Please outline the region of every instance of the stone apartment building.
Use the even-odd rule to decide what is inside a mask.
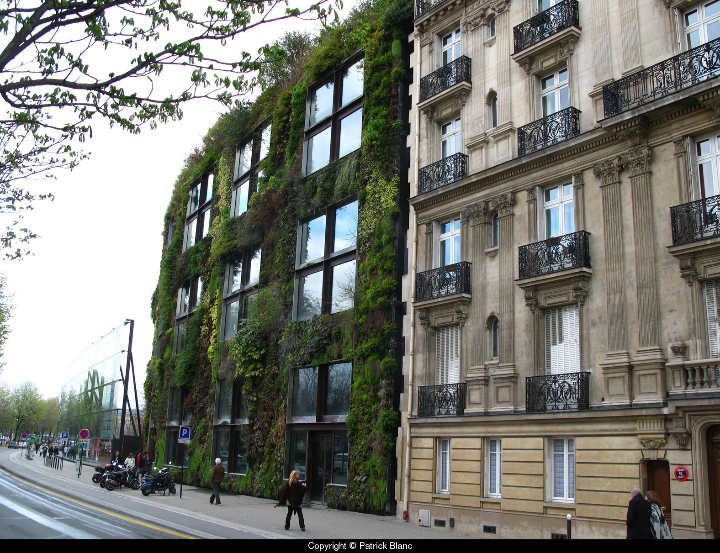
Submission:
[[[414,79],[407,146],[412,153],[407,275],[403,278],[405,352],[401,431],[396,444],[398,515],[417,523],[485,537],[544,537],[565,533],[567,515],[573,518],[573,537],[624,537],[627,506],[633,486],[659,493],[676,538],[720,538],[720,79],[720,1],[652,0],[417,0],[411,61]]]

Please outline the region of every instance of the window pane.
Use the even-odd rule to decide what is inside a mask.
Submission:
[[[297,299],[298,303],[297,316],[298,320],[303,321],[321,313],[322,288],[323,278],[323,272],[322,271],[299,278]]]
[[[711,153],[711,144],[709,139],[705,139],[696,143],[697,153],[698,156],[702,156],[707,155]]]
[[[242,280],[241,282],[242,272],[242,262],[240,261],[236,263],[229,266],[228,273],[228,281],[226,289],[226,295],[229,295],[241,289]]]
[[[234,190],[233,211],[232,216],[238,216],[247,211],[248,205],[249,181],[246,181]]]
[[[564,209],[564,227],[562,230],[563,234],[569,234],[575,232],[574,221],[574,203],[566,203],[563,205]]]
[[[347,475],[349,467],[349,445],[346,431],[335,431],[333,443],[333,477],[332,479],[334,484],[343,485],[347,484]]]
[[[192,295],[191,309],[195,309],[199,304],[201,299],[202,289],[202,281],[199,276],[194,279],[194,292]]]
[[[307,444],[307,431],[297,431],[293,430],[289,432],[289,441],[290,451],[288,459],[288,465],[287,469],[288,476],[291,471],[296,470],[299,472],[299,479],[302,481],[306,480],[306,466]]]
[[[236,334],[238,329],[239,303],[239,299],[225,305],[225,315],[224,340],[227,340]]]
[[[560,83],[564,82],[568,80],[568,73],[567,69],[565,69],[558,72],[558,83]]]
[[[360,60],[348,68],[343,74],[341,106],[343,106],[355,99],[363,94],[363,80],[364,72],[363,68],[364,60]]]
[[[714,40],[720,37],[720,21],[716,21],[711,23],[707,27],[707,41],[709,42]]]
[[[190,283],[189,281],[181,287],[179,291],[178,306],[178,314],[181,315],[187,314],[189,310],[190,294]]]
[[[720,1],[716,1],[710,3],[705,6],[705,16],[707,17],[716,14],[720,12]]]
[[[326,216],[324,215],[301,225],[300,241],[301,240],[298,265],[303,266],[313,261],[324,257],[324,252],[326,225]]]
[[[312,126],[326,117],[331,115],[333,106],[333,94],[334,86],[332,82],[320,87],[311,93],[310,115],[309,122],[309,126]]]
[[[331,313],[335,313],[354,308],[354,296],[355,276],[356,260],[352,261],[333,267],[332,272],[332,294]]]
[[[262,131],[261,138],[261,143],[260,148],[259,161],[265,158],[269,152],[270,145],[271,131],[271,126],[269,125]]]
[[[250,261],[249,271],[247,285],[251,286],[259,281],[259,277],[261,264],[261,256],[262,250],[258,249]]]
[[[559,189],[558,187],[554,187],[545,190],[545,202],[555,201],[555,200],[559,199]]]
[[[686,25],[689,26],[696,24],[698,21],[698,12],[696,9],[686,13],[685,19],[686,21]]]
[[[342,157],[360,148],[361,144],[362,116],[362,109],[360,109],[340,120],[340,141],[338,154],[338,158]]]
[[[296,417],[316,415],[318,375],[318,367],[307,368],[299,369],[294,372],[293,381],[292,416]]]
[[[216,418],[219,420],[230,420],[232,409],[232,400],[233,386],[232,382],[228,383],[227,381],[221,380],[219,383],[218,391],[217,412]]]
[[[214,174],[209,174],[208,177],[206,192],[205,198],[205,202],[212,200],[214,183]]]
[[[692,49],[701,45],[702,43],[700,36],[700,32],[699,29],[687,34],[688,42],[688,49]]]
[[[559,108],[560,110],[569,108],[570,103],[569,105],[569,88],[566,86],[560,89],[560,104]]]
[[[566,198],[572,196],[573,196],[573,185],[571,184],[567,184],[563,186],[563,196]]]
[[[556,76],[552,75],[542,79],[542,90],[545,90],[555,85],[555,77]]]
[[[341,363],[328,366],[327,375],[327,393],[325,415],[345,415],[349,412],[351,392],[352,368],[352,363]]]
[[[211,218],[211,210],[207,208],[202,214],[203,221],[202,226],[201,234],[199,238],[201,239],[207,236],[209,233]]]
[[[546,238],[560,236],[560,207],[554,207],[546,210]]]
[[[229,431],[224,431],[220,430],[216,432],[215,458],[221,458],[221,464],[227,472],[228,468],[229,446]]]
[[[244,395],[240,389],[238,396],[238,400],[236,404],[235,417],[236,421],[244,420],[248,420],[248,407],[247,402]],[[239,388],[240,383],[236,384]]]
[[[699,164],[699,174],[702,197],[710,197],[716,195],[714,187],[712,162],[707,162]]]
[[[329,163],[330,155],[331,128],[329,127],[308,140],[307,145],[307,161],[306,166],[307,174],[311,174],[316,171],[324,167]]]
[[[543,115],[544,117],[556,113],[555,98],[555,93],[552,93],[545,96],[544,95],[542,99]]]
[[[246,475],[248,470],[248,464],[246,459],[247,453],[247,445],[244,433],[240,431],[235,431],[235,457],[233,469],[233,473],[242,475]]]
[[[356,239],[358,219],[358,202],[356,201],[336,209],[335,226],[335,234],[333,248],[333,252],[356,246]]]
[[[190,189],[189,194],[189,198],[187,212],[188,216],[193,213],[197,210],[199,206],[200,196],[200,183]]]
[[[252,141],[250,141],[237,150],[236,156],[235,173],[235,180],[247,172],[251,168],[252,154]]]

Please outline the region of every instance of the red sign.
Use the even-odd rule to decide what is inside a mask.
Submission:
[[[675,477],[678,481],[684,482],[688,480],[689,476],[689,470],[684,466],[679,466],[675,469],[674,473]]]
[[[27,433],[23,432],[22,434],[21,432],[21,439],[26,440],[28,436]]]
[[[89,430],[87,429],[82,429],[79,434],[79,438],[85,440],[89,438]]]

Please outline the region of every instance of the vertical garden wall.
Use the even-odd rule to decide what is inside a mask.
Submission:
[[[369,512],[393,510],[394,444],[398,426],[399,368],[399,291],[407,217],[407,164],[404,138],[406,125],[407,35],[412,29],[413,7],[409,0],[378,0],[359,5],[345,20],[312,37],[295,33],[284,36],[261,75],[265,82],[262,94],[252,103],[241,105],[220,117],[188,160],[177,180],[165,217],[165,239],[158,283],[151,304],[156,333],[154,355],[149,364],[145,389],[148,411],[145,428],[160,465],[188,460],[187,483],[208,486],[211,460],[232,447],[235,473],[223,483],[228,491],[272,498],[291,467],[288,423],[294,401],[288,399],[300,368],[326,367],[339,360],[352,368],[348,410],[341,418],[348,445],[346,485],[328,487],[324,496],[328,505]],[[346,290],[343,310],[323,309],[312,317],[298,317],[298,230],[305,222],[348,203],[357,206],[354,282]],[[309,175],[307,119],[308,90],[327,80],[348,60],[363,59],[362,132],[361,146]],[[230,447],[218,439],[218,420],[224,418],[218,399],[226,393],[239,424],[227,426],[240,437]],[[175,427],[189,423],[193,439],[185,451],[177,449]],[[237,178],[247,152],[249,201],[244,205],[244,190]],[[240,299],[235,303],[228,301],[235,273]],[[237,324],[229,322],[232,309],[238,310]],[[245,267],[233,274],[227,267]]]

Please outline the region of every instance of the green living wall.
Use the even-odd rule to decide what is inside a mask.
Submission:
[[[239,378],[249,404],[248,475],[225,479],[225,490],[273,498],[283,478],[288,379],[293,368],[352,358],[353,365],[351,408],[346,420],[350,445],[348,486],[330,493],[327,501],[333,506],[369,512],[386,512],[391,504],[389,478],[399,417],[395,403],[398,365],[390,346],[398,331],[392,317],[393,299],[399,300],[397,261],[406,178],[400,161],[404,127],[401,116],[406,67],[407,33],[412,30],[413,6],[409,0],[376,0],[359,5],[344,21],[324,29],[316,38],[293,32],[276,43],[275,54],[261,74],[264,89],[256,101],[239,106],[220,117],[188,160],[177,180],[165,217],[165,242],[158,283],[151,302],[156,334],[155,354],[149,363],[145,390],[148,413],[144,427],[158,449],[158,461],[162,463],[169,390],[178,387],[185,390],[193,428],[186,483],[209,486],[215,389],[218,379]],[[291,321],[298,221],[348,197],[359,201],[354,309],[301,322]],[[307,178],[301,173],[307,87],[360,50],[365,58],[362,147]],[[250,317],[241,321],[237,335],[223,343],[220,338],[225,266],[262,246],[260,292]],[[260,164],[264,174],[245,214],[230,218],[235,154],[240,140],[272,117],[271,152]],[[191,184],[207,172],[216,175],[210,234],[183,253],[183,231]],[[187,321],[184,351],[175,356],[172,349],[178,289],[189,279],[200,275],[203,285],[199,307]]]

